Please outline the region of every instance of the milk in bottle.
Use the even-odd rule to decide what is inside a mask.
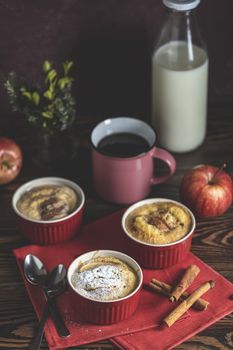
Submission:
[[[168,7],[172,7],[170,11],[168,20],[165,22],[165,26],[162,30],[159,41],[152,56],[152,123],[158,133],[158,138],[159,144],[171,151],[178,152],[185,152],[193,150],[203,142],[206,132],[207,93],[208,79],[208,56],[204,45],[197,33],[194,36],[194,25],[191,15],[192,6],[197,6],[198,0],[183,1],[175,0],[162,0]]]

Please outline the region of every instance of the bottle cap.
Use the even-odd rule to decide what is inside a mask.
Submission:
[[[201,0],[163,0],[164,5],[168,7],[169,8],[179,11],[187,11],[195,8],[199,5],[200,1]]]

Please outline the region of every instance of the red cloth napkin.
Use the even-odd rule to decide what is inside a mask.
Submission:
[[[233,285],[195,256],[190,253],[186,259],[180,264],[164,270],[143,270],[145,284],[155,277],[169,283],[174,282],[191,263],[199,266],[201,271],[192,286],[191,291],[208,279],[216,281],[216,286],[205,294],[205,299],[211,302],[207,310],[202,312],[189,309],[171,328],[164,328],[160,326],[161,320],[175,307],[164,296],[158,295],[143,287],[139,308],[131,318],[122,322],[108,326],[100,326],[87,323],[74,314],[69,291],[57,298],[57,305],[71,333],[70,337],[66,339],[58,336],[52,320],[48,318],[45,330],[45,335],[51,350],[63,349],[109,338],[120,348],[131,350],[146,350],[152,347],[161,350],[167,350],[184,341],[216,321],[233,311],[233,301],[229,298],[233,291]],[[40,246],[30,245],[14,250],[15,255],[27,290],[38,317],[41,318],[45,302],[43,294],[39,287],[30,285],[23,276],[23,260],[27,254],[34,254],[42,260],[49,271],[58,264],[62,263],[67,267],[79,255],[87,251],[98,249],[109,249],[118,250],[130,254],[127,248],[127,241],[121,228],[121,220],[122,212],[118,212],[83,227],[81,231],[74,240],[55,246]]]

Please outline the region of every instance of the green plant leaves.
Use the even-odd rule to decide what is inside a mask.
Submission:
[[[46,78],[46,83],[49,81],[51,84],[57,76],[57,73],[55,69],[53,69],[49,71]]]
[[[34,103],[34,105],[38,106],[40,102],[40,96],[38,92],[37,91],[31,92],[27,90],[26,89],[25,87],[21,87],[20,90],[21,94],[33,103]]]
[[[45,73],[49,71],[52,67],[52,62],[51,62],[47,60],[45,60],[43,64],[43,70]]]
[[[26,91],[21,92],[23,93],[21,94],[30,100],[32,100],[32,96],[31,92],[24,90]]]
[[[68,85],[70,85],[73,80],[73,79],[69,77],[65,77],[58,80],[58,85],[60,89],[61,90],[62,90]]]
[[[53,100],[54,96],[53,90],[52,92],[49,88],[49,90],[45,91],[43,95],[45,95],[43,96],[50,100]]]
[[[29,124],[33,125],[41,129],[42,128],[49,132],[53,133],[57,130],[65,130],[73,123],[76,117],[76,113],[75,102],[71,92],[73,77],[69,76],[69,73],[73,65],[73,61],[67,61],[62,64],[62,71],[53,68],[53,63],[46,59],[43,64],[44,80],[44,86],[40,88],[32,86],[22,79],[17,76],[14,72],[9,73],[3,82],[5,88],[9,97],[9,101],[13,111],[21,112]]]
[[[46,118],[51,119],[53,118],[53,113],[50,111],[44,111],[43,113],[42,111],[42,116]]]
[[[40,97],[39,93],[35,91],[35,92],[32,93],[32,100],[36,106],[38,106],[40,102]]]
[[[63,67],[65,76],[67,76],[70,70],[73,65],[73,61],[67,61],[63,63]]]

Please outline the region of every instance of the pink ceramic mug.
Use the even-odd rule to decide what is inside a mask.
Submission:
[[[155,146],[156,142],[156,133],[148,124],[141,120],[128,117],[117,117],[115,118],[107,119],[99,123],[93,130],[91,134],[92,152],[92,163],[94,187],[99,196],[108,201],[120,204],[128,204],[133,203],[146,197],[150,193],[151,185],[155,185],[165,181],[173,174],[176,168],[176,162],[173,156],[167,151]],[[168,173],[158,178],[154,174],[154,165],[153,158],[157,158],[165,162],[168,167]],[[110,152],[105,148],[99,147],[104,144],[110,147]],[[123,142],[118,150],[117,139]],[[133,154],[140,148],[140,139],[142,148],[140,153]],[[129,150],[127,143],[133,141]],[[111,151],[112,146],[117,148]],[[136,143],[138,138],[139,144]]]

